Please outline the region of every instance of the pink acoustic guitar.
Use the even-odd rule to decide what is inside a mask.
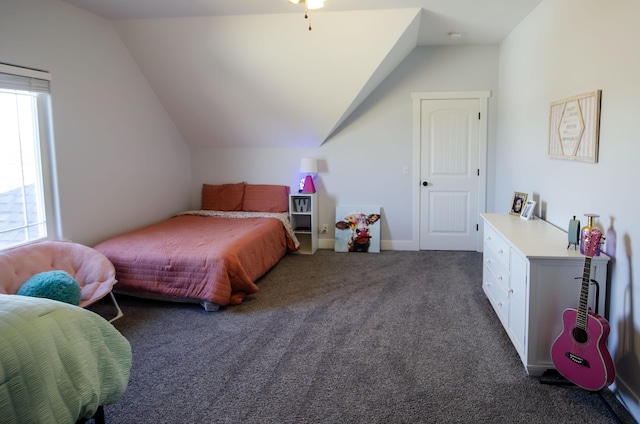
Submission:
[[[601,230],[593,229],[584,237],[585,245],[585,260],[578,309],[568,308],[563,312],[563,331],[554,342],[551,349],[552,360],[558,372],[575,384],[589,391],[597,391],[613,383],[615,376],[615,368],[609,352],[605,344],[610,331],[610,326],[606,319],[588,309],[588,304],[591,264],[591,258],[598,254],[602,235]]]

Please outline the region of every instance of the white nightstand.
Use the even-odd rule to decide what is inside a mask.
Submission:
[[[318,214],[317,193],[300,193],[298,194],[291,194],[289,200],[289,214],[292,227],[300,243],[300,248],[297,252],[303,254],[314,254],[318,248]]]

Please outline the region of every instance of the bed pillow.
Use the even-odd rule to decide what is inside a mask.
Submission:
[[[17,293],[18,295],[52,299],[78,306],[81,299],[81,289],[79,284],[71,275],[64,271],[60,270],[54,270],[36,274],[27,280],[20,288]]]
[[[249,212],[287,212],[288,206],[289,187],[280,185],[266,185],[246,184],[242,210]]]
[[[202,193],[202,204],[201,208],[204,210],[229,211],[241,211],[242,209],[245,186],[244,182],[239,183],[215,185],[203,184]]]

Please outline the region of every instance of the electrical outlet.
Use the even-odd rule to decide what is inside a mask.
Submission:
[[[323,234],[327,234],[328,232],[328,224],[323,224],[321,228],[321,229],[320,233]]]

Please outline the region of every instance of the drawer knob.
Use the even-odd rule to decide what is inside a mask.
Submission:
[[[500,275],[496,278],[499,280],[502,280],[503,279],[502,275]]]
[[[500,254],[503,254],[504,253],[503,249],[501,249],[497,252]]]

